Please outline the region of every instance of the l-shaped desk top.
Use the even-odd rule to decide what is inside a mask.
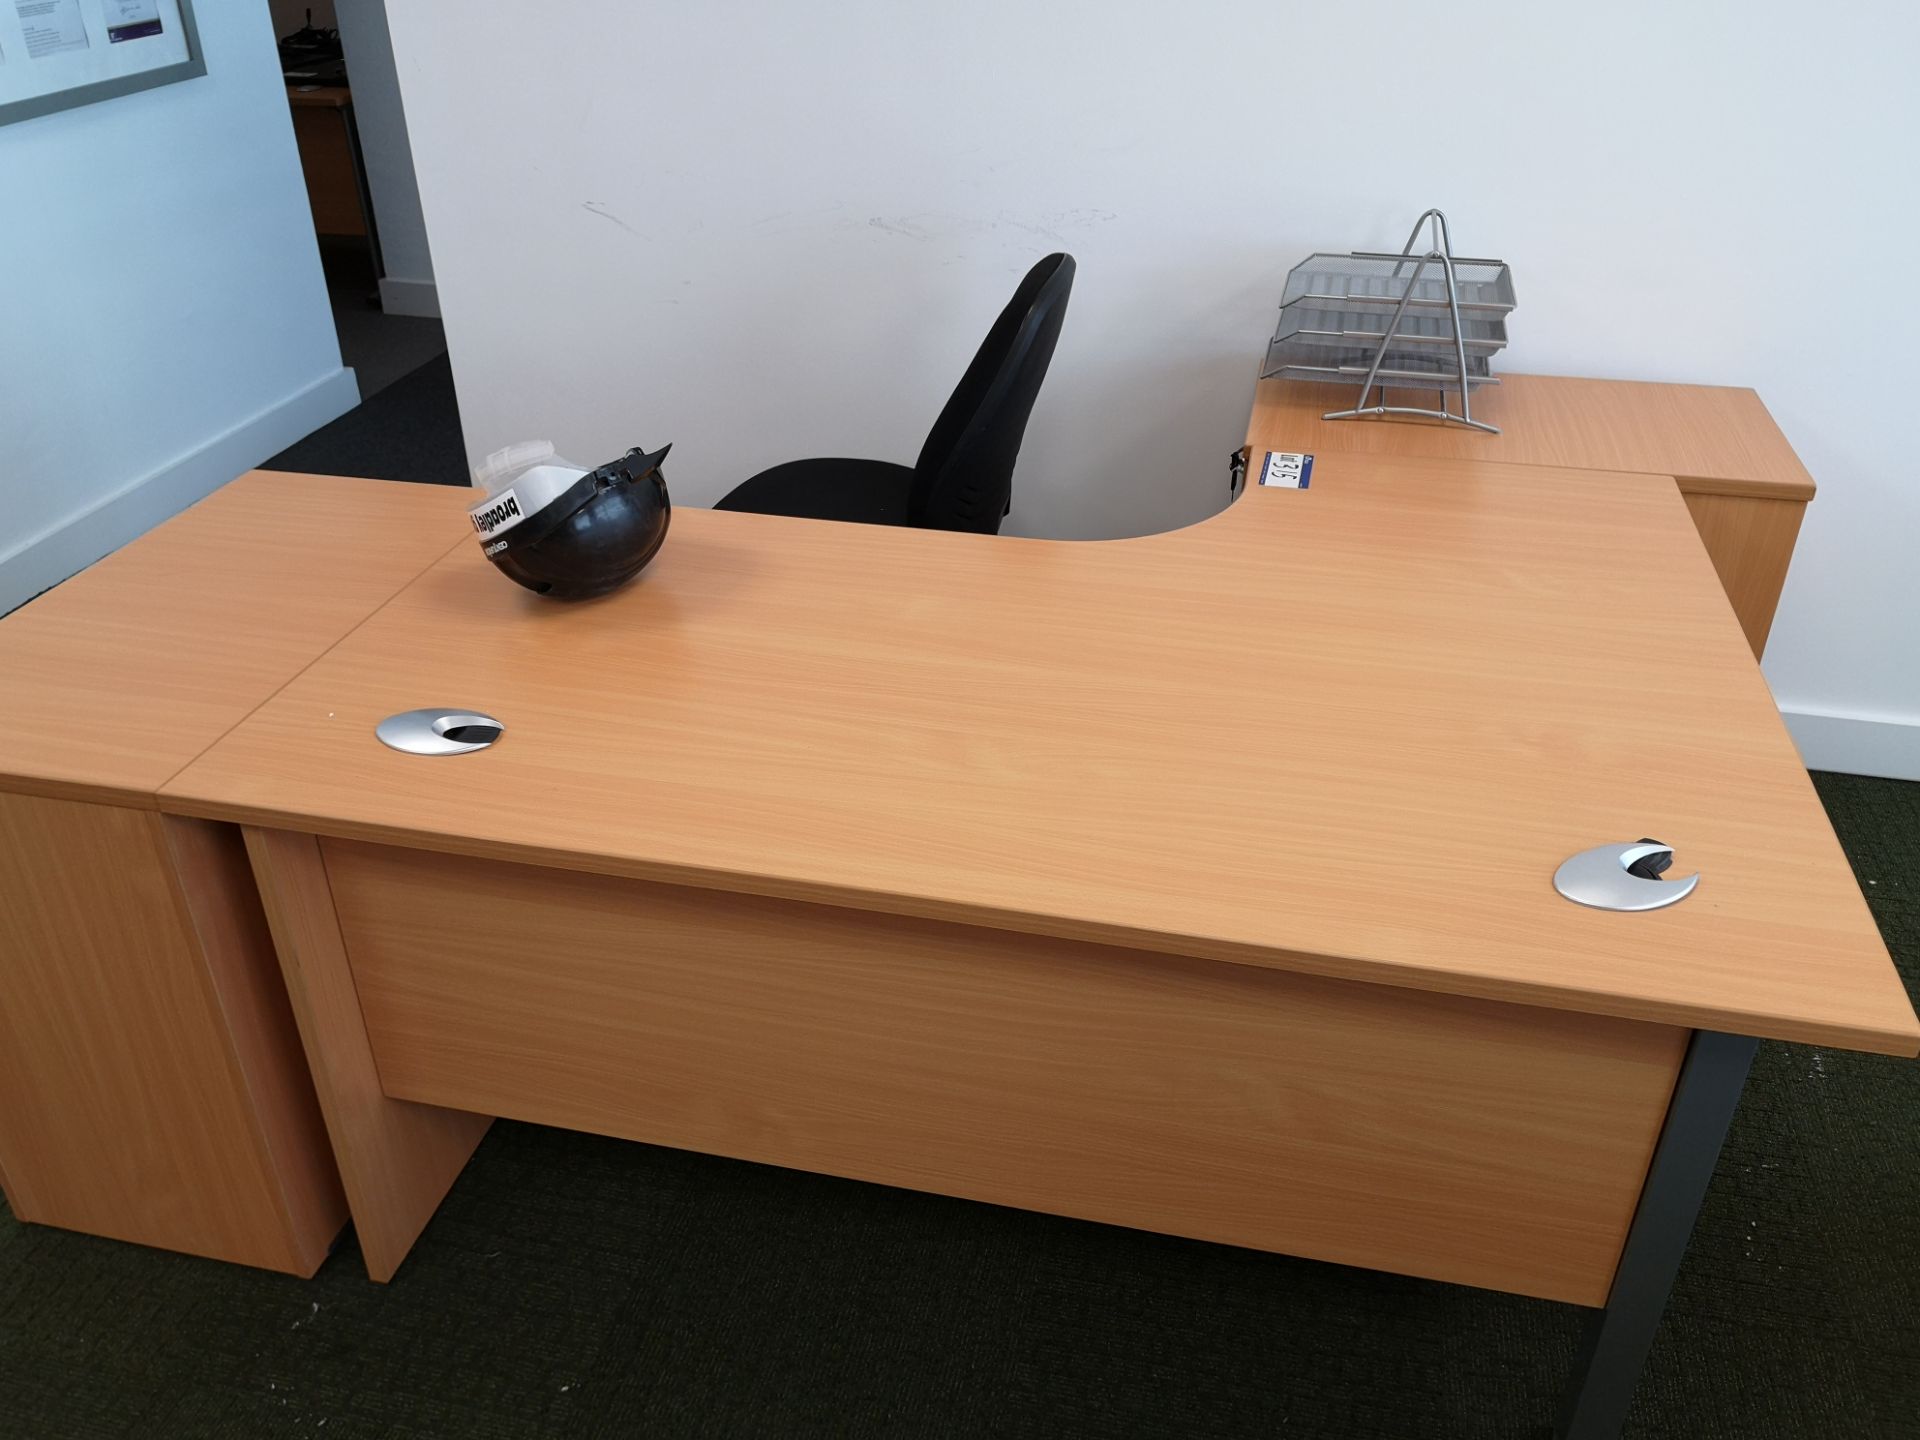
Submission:
[[[166,811],[1104,942],[1408,987],[1900,1054],[1920,1050],[1920,1025],[1670,479],[1477,462],[1324,454],[1307,491],[1254,488],[1221,516],[1168,535],[1101,543],[1020,541],[682,509],[659,559],[634,585],[597,603],[557,606],[511,586],[436,513],[421,520],[421,545],[440,558],[153,792]],[[1647,834],[1669,841],[1702,884],[1685,904],[1637,916],[1580,909],[1553,892],[1552,870],[1577,849]],[[507,727],[492,750],[446,760],[404,756],[373,740],[386,713],[433,704],[489,711]]]

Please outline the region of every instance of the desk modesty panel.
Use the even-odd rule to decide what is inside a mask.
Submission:
[[[1764,650],[1806,504],[1814,495],[1814,483],[1756,393],[1751,389],[1507,374],[1474,395],[1474,415],[1502,427],[1498,435],[1407,417],[1325,422],[1340,387],[1271,379],[1258,384],[1247,440],[1255,461],[1267,450],[1482,460],[1501,463],[1617,470],[1674,477],[1756,657]],[[1430,392],[1395,391],[1383,403],[1430,403]]]
[[[1009,539],[683,510],[660,557],[636,584],[599,602],[559,607],[504,583],[472,545],[456,548],[163,788],[166,809],[260,826],[833,905],[1636,1020],[1914,1054],[1920,1027],[1670,478],[1506,466],[1327,455],[1308,490],[1254,489],[1214,520],[1171,534],[1099,544]],[[1704,877],[1685,904],[1631,917],[1573,906],[1552,890],[1553,869],[1577,849],[1654,834]],[[435,703],[486,710],[507,727],[491,749],[448,761],[401,755],[372,739],[385,714]]]
[[[329,839],[320,846],[372,1058],[386,1096],[1025,1208],[1585,1304],[1604,1304],[1688,1036],[1681,1030],[855,910]]]
[[[154,813],[155,789],[466,534],[461,492],[372,481],[257,473],[242,478],[0,621],[0,1046],[0,1175],[17,1218],[301,1274],[313,1273],[348,1212],[238,827]]]

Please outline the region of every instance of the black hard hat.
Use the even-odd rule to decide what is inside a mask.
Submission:
[[[639,574],[659,550],[670,524],[670,499],[659,467],[671,445],[649,454],[636,447],[621,459],[566,481],[574,467],[543,465],[522,472],[525,477],[494,491],[470,512],[485,555],[514,581],[537,593],[564,600],[588,599],[607,593]],[[529,456],[551,457],[551,447],[543,445],[526,450]],[[489,458],[489,466],[510,464],[508,451]]]

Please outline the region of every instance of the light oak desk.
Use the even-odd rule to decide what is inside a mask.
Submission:
[[[636,586],[588,607],[553,606],[502,582],[469,544],[458,546],[159,789],[165,810],[244,826],[369,1267],[390,1275],[479,1134],[468,1115],[513,1117],[1597,1306],[1612,1300],[1583,1389],[1585,1434],[1612,1429],[1653,1326],[1756,1035],[1913,1054],[1920,1028],[1671,478],[1330,454],[1307,492],[1256,489],[1204,525],[1130,542],[1058,544],[683,510],[661,557]],[[1672,910],[1624,916],[1576,908],[1551,889],[1552,870],[1575,849],[1649,833],[1674,843],[1702,889]],[[433,702],[490,711],[509,728],[491,751],[438,761],[396,754],[371,739],[382,715]]]
[[[494,1114],[1601,1307],[1567,1433],[1616,1430],[1758,1035],[1913,1055],[1920,1029],[1671,478],[1328,453],[1304,492],[1253,489],[1220,517],[1175,534],[1100,544],[1021,541],[686,510],[643,579],[600,603],[558,607],[516,589],[423,513],[415,577],[287,680],[145,793],[158,825],[242,826],[344,1188],[373,1274],[390,1277]],[[1577,848],[1657,834],[1706,878],[1685,904],[1640,916],[1581,910],[1553,893],[1552,869]],[[372,739],[381,716],[434,702],[491,711],[508,731],[490,751],[439,760],[399,755]],[[85,799],[137,805],[145,779]]]
[[[17,1218],[307,1275],[317,1268],[346,1219],[346,1207],[238,831],[158,811],[157,789],[455,543],[471,543],[460,492],[437,487],[264,474],[247,476],[0,621],[0,1181]]]
[[[1266,450],[1474,459],[1494,462],[1627,471],[1674,477],[1756,656],[1764,649],[1813,481],[1759,399],[1751,389],[1527,375],[1501,375],[1501,383],[1475,393],[1475,415],[1504,428],[1498,436],[1406,417],[1326,422],[1321,415],[1346,403],[1341,388],[1307,382],[1272,380],[1259,383],[1247,442],[1256,459]],[[1408,403],[1402,391],[1384,403]]]

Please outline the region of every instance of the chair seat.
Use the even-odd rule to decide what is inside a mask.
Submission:
[[[714,509],[896,526],[908,525],[909,496],[915,473],[913,468],[882,461],[842,458],[811,458],[785,463],[759,473],[735,488],[715,505]]]

